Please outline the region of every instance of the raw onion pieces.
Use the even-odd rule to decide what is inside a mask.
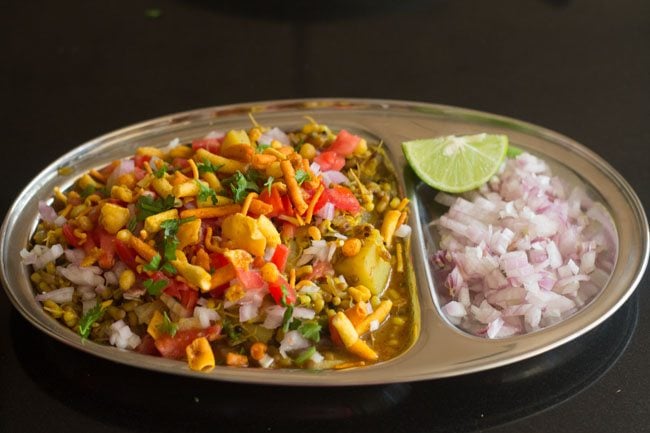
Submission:
[[[605,284],[613,266],[616,250],[616,232],[610,218],[603,206],[589,198],[581,188],[576,188],[568,195],[566,186],[556,177],[552,177],[549,168],[544,161],[526,153],[506,162],[494,178],[479,189],[460,197],[439,193],[435,201],[451,206],[447,213],[434,222],[440,236],[440,249],[432,259],[440,271],[435,273],[439,287],[444,287],[442,310],[449,320],[468,332],[490,338],[500,338],[529,332],[552,325],[570,316],[594,297]]]

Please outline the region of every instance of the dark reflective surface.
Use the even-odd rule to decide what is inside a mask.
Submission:
[[[482,373],[441,380],[365,387],[320,388],[272,387],[203,381],[159,374],[123,366],[90,356],[58,343],[35,329],[16,313],[12,314],[11,333],[13,340],[20,343],[14,347],[19,363],[35,384],[60,403],[104,423],[123,427],[174,432],[190,429],[205,430],[218,418],[221,431],[261,431],[265,430],[289,432],[322,431],[450,431],[467,431],[499,425],[544,410],[584,390],[610,368],[625,348],[636,326],[638,314],[638,296],[634,296],[614,316],[597,329],[570,343],[546,354],[509,366]],[[174,412],[183,416],[160,417]],[[530,398],[532,388],[535,398]]]

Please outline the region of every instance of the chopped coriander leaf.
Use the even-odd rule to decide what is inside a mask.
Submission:
[[[160,167],[153,171],[153,175],[154,174],[156,178],[163,178],[164,176],[167,172],[168,167],[166,163],[162,162],[160,163]]]
[[[199,188],[198,199],[199,201],[204,202],[211,200],[212,205],[216,205],[218,201],[217,197],[217,193],[213,189],[198,180],[194,180]]]
[[[172,337],[174,337],[178,330],[178,324],[173,322],[169,317],[165,311],[163,314],[163,322],[158,325],[158,330],[163,333],[170,335]]]
[[[263,153],[266,149],[271,147],[271,145],[269,144],[258,144],[258,145],[256,149],[256,153],[259,153],[257,154]]]
[[[302,364],[311,358],[316,352],[316,347],[312,346],[303,351],[294,359],[295,363],[299,365]]]
[[[285,310],[284,314],[283,315],[283,319],[282,330],[285,332],[289,331],[289,328],[293,319],[293,313],[294,309],[293,305],[288,305]]]
[[[151,278],[144,281],[143,284],[148,293],[153,296],[159,296],[164,288],[166,288],[168,284],[167,280],[163,279],[155,281]]]
[[[128,222],[127,225],[127,229],[131,232],[133,233],[136,229],[137,225],[138,222],[136,217],[132,217]]]
[[[138,221],[144,221],[147,217],[174,208],[175,197],[171,194],[166,197],[154,199],[153,197],[147,195],[143,195],[139,197],[136,203],[136,213]]]
[[[273,176],[269,176],[267,180],[264,184],[265,185],[263,186],[268,188],[268,193],[270,196],[274,178]]]
[[[167,239],[167,237],[175,237],[181,224],[183,224],[195,220],[196,218],[192,216],[187,218],[177,219],[169,219],[161,222],[160,226],[164,229],[164,235]]]
[[[144,270],[153,272],[157,270],[160,265],[161,261],[161,259],[160,255],[155,255],[151,260],[151,261],[143,266]]]
[[[92,324],[94,323],[102,317],[104,313],[104,309],[101,303],[98,303],[91,309],[80,319],[78,327],[80,335],[84,338],[88,338],[91,330]]]
[[[299,169],[298,169],[295,174],[295,178],[299,186],[306,181],[310,181],[310,175],[305,170]]]
[[[232,177],[224,180],[224,183],[229,183],[233,196],[233,200],[237,203],[241,203],[245,198],[249,191],[259,192],[259,188],[254,178],[259,176],[251,170],[247,173],[248,177],[238,170]]]
[[[177,272],[176,268],[168,262],[166,262],[160,269],[170,274],[175,275]]]
[[[282,284],[281,287],[281,302],[280,300],[281,305],[286,307],[288,305],[287,302],[287,297],[289,294],[288,287],[287,289],[286,285]]]
[[[176,250],[180,242],[178,240],[175,236],[173,237],[165,238],[164,243],[163,241],[164,256],[166,260],[171,261],[176,260]]]
[[[298,329],[298,330],[304,337],[318,343],[320,340],[321,325],[316,322],[303,322]]]
[[[222,164],[218,164],[216,165],[214,164],[206,158],[202,159],[204,161],[197,164],[197,168],[200,174],[201,173],[215,173],[224,165]]]
[[[93,185],[87,185],[81,192],[81,197],[84,199],[93,194],[96,190],[95,186]]]

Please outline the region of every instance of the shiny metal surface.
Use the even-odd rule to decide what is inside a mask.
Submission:
[[[131,126],[94,139],[64,155],[45,169],[22,191],[9,211],[2,226],[0,249],[2,282],[9,297],[18,310],[35,326],[56,339],[76,348],[113,361],[151,370],[208,379],[270,384],[325,386],[401,382],[455,376],[488,369],[519,361],[552,349],[568,342],[598,325],[617,310],[634,291],[646,268],[649,251],[648,221],[637,196],[621,175],[591,151],[568,138],[548,130],[509,118],[459,108],[411,102],[355,99],[325,99],[263,102],[202,109],[163,117]],[[250,126],[248,112],[253,112],[257,121],[263,124],[290,128],[300,126],[306,114],[336,129],[345,128],[368,137],[383,140],[397,169],[401,185],[412,200],[413,209],[411,223],[414,228],[410,254],[414,279],[415,305],[418,327],[412,347],[396,358],[373,366],[339,371],[270,370],[218,367],[209,374],[190,371],[185,363],[141,355],[86,341],[45,314],[34,299],[28,269],[21,264],[19,252],[26,245],[37,223],[37,200],[48,199],[54,186],[67,187],[81,174],[89,169],[132,154],[137,147],[145,145],[165,146],[171,139],[179,138],[183,143],[215,129]],[[418,181],[407,168],[400,147],[402,141],[446,134],[468,134],[477,132],[506,133],[513,144],[541,156],[573,182],[582,182],[593,197],[603,202],[611,214],[618,237],[615,265],[607,285],[593,301],[575,315],[561,323],[532,334],[497,340],[486,340],[468,335],[448,323],[439,313],[433,284],[428,267],[428,253],[436,247],[427,232],[425,218],[436,217],[425,188],[418,188]],[[58,176],[58,168],[70,167],[71,174]]]

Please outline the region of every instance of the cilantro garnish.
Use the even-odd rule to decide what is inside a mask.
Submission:
[[[299,326],[297,330],[306,338],[311,340],[317,343],[320,341],[320,333],[322,328],[319,323],[315,322],[307,321],[309,322],[304,322]]]
[[[92,324],[94,323],[102,317],[104,313],[104,309],[101,303],[97,303],[96,305],[85,314],[83,316],[80,320],[78,326],[80,335],[84,338],[88,338],[91,330]]]
[[[294,360],[295,363],[299,365],[302,364],[311,358],[316,352],[316,349],[313,345],[300,353]]]
[[[160,265],[161,261],[161,259],[160,255],[155,255],[151,260],[150,262],[143,266],[144,270],[152,272],[157,270]]]
[[[295,173],[295,178],[299,186],[306,181],[308,181],[311,179],[309,173],[304,170],[300,169],[298,169]]]
[[[273,176],[269,176],[267,180],[264,184],[263,186],[268,188],[268,193],[270,196],[274,178]]]
[[[197,164],[197,168],[200,174],[201,173],[208,173],[206,172],[215,173],[224,165],[222,164],[214,164],[209,160],[206,157],[202,160],[204,161]]]
[[[155,281],[151,278],[144,281],[143,285],[149,294],[153,296],[159,296],[164,288],[166,288],[168,284],[168,281],[164,279],[157,280]]]
[[[177,271],[175,267],[168,262],[167,262],[160,268],[164,271],[169,273],[173,275],[177,273]]]
[[[292,321],[293,321],[293,313],[294,309],[293,305],[287,305],[284,313],[283,316],[282,330],[286,332],[288,331]]]
[[[176,235],[181,224],[195,220],[195,217],[188,217],[190,218],[176,219],[169,219],[164,221],[159,225],[164,229],[163,238],[163,242],[164,258],[169,261],[176,260],[176,250],[180,242],[179,241]]]
[[[259,192],[259,188],[256,181],[259,176],[259,174],[251,170],[245,176],[241,171],[237,171],[234,175],[229,178],[224,180],[224,183],[229,184],[233,195],[233,200],[237,203],[241,203],[245,198],[249,191]]]
[[[256,149],[256,153],[260,154],[264,152],[266,149],[271,147],[271,145],[269,144],[258,144],[257,148]]]
[[[158,330],[163,333],[165,333],[173,337],[174,337],[178,330],[178,324],[173,322],[169,317],[165,311],[163,314],[163,322],[158,325]]]
[[[175,197],[171,194],[166,197],[154,199],[153,197],[146,195],[140,196],[136,202],[137,216],[137,221],[142,221],[148,217],[173,208],[174,207]]]
[[[131,232],[133,233],[136,229],[137,225],[137,221],[138,222],[136,217],[133,217],[128,221],[127,225],[127,229]]]
[[[153,171],[153,173],[156,178],[163,178],[164,176],[167,172],[168,166],[166,163],[162,162],[160,163],[160,167]]]
[[[216,205],[218,201],[217,197],[217,193],[213,189],[198,180],[194,180],[199,188],[198,199],[199,201],[204,202],[208,201],[210,199],[213,205]]]

